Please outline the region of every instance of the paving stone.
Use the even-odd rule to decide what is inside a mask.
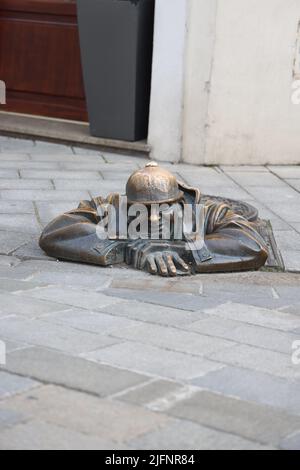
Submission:
[[[6,155],[7,160],[1,160],[0,158],[0,168],[7,169],[16,169],[16,167],[20,170],[59,170],[60,168],[60,164],[54,159],[50,161],[41,162],[37,161],[18,161],[20,162],[11,161],[10,156],[11,155]],[[1,152],[0,155],[1,157]]]
[[[6,352],[8,354],[15,351],[22,350],[26,349],[32,347],[23,342],[17,342],[13,341],[5,340]]]
[[[71,210],[75,209],[79,205],[79,201],[63,201],[61,202],[57,202],[53,203],[49,202],[36,202],[36,206],[38,210],[40,221],[45,225],[49,223],[57,217]]]
[[[225,433],[190,422],[181,420],[175,420],[163,428],[140,437],[128,443],[135,449],[152,450],[188,450],[248,450],[265,450],[272,449],[271,447],[262,445],[231,434]]]
[[[0,201],[0,214],[33,214],[34,212],[34,207],[32,203],[30,202],[25,202],[17,201],[19,202],[9,201]]]
[[[179,310],[178,309],[154,305],[136,301],[124,302],[123,301],[121,309],[117,303],[101,309],[104,311],[114,315],[123,316],[136,320],[164,325],[175,326],[185,325],[190,323],[195,322],[201,318],[201,314],[195,312]]]
[[[108,314],[77,309],[73,309],[65,312],[59,312],[57,315],[52,313],[52,314],[43,316],[43,320],[52,323],[66,325],[78,330],[86,331],[106,335],[114,335],[115,331],[119,331],[120,327],[125,329],[139,325],[139,322],[122,317],[113,316]],[[119,341],[114,339],[110,342],[114,343]]]
[[[69,289],[52,286],[28,291],[25,294],[33,298],[53,301],[60,304],[88,309],[96,310],[96,311],[111,304],[117,303],[121,303],[120,299],[115,298],[104,295],[101,293],[90,291],[89,292],[81,290],[68,288]]]
[[[0,188],[1,190],[5,189],[9,190],[10,189],[21,189],[19,190],[26,189],[53,189],[53,186],[50,180],[45,179],[41,180],[37,180],[13,179],[9,179],[1,178],[0,181]]]
[[[286,212],[288,215],[288,210],[287,203],[292,204],[292,205],[298,202],[300,197],[299,193],[288,185],[286,184],[282,186],[278,185],[275,190],[269,187],[259,186],[248,186],[247,191],[256,199],[257,199],[270,208],[273,212],[277,213],[278,209],[282,206],[286,207]]]
[[[249,199],[249,193],[242,189],[238,186],[222,186],[214,187],[213,185],[209,185],[202,182],[201,186],[197,184],[196,186],[200,189],[203,194],[222,197],[225,198],[236,199],[240,200],[245,201]],[[255,205],[255,201],[254,203],[251,205]]]
[[[95,436],[116,442],[125,442],[136,438],[146,433],[159,428],[167,423],[169,419],[163,415],[128,404],[100,398],[85,394],[52,386],[46,386],[37,390],[6,400],[5,401],[5,406],[15,411],[21,410],[36,420],[40,420],[86,434]]]
[[[297,432],[287,437],[280,443],[280,448],[284,450],[300,450],[300,432]]]
[[[29,376],[39,381],[51,383],[93,394],[103,397],[118,393],[148,381],[148,377],[143,375],[102,364],[98,364],[81,358],[71,356],[55,351],[37,347],[33,347],[20,351],[16,351],[9,353],[5,369],[13,373],[21,374],[25,376]]]
[[[28,423],[20,424],[11,429],[0,432],[0,449],[5,450],[82,450],[119,450],[123,448],[120,445],[109,441],[104,438],[102,439],[59,426],[35,420]]]
[[[277,202],[275,203],[271,201],[266,201],[266,205],[281,218],[287,222],[287,223],[300,222],[300,214],[299,210],[300,197],[299,193],[295,193],[297,194],[297,198],[293,199],[288,199],[283,202]]]
[[[285,268],[288,272],[300,272],[300,255],[299,251],[289,250],[285,250],[281,249],[281,253],[283,260]]]
[[[35,216],[27,214],[22,215],[18,214],[0,214],[0,230],[12,230],[16,232],[19,231],[22,233],[36,234],[40,232],[40,227]]]
[[[124,164],[120,162],[118,164],[114,165],[106,163],[102,160],[98,158],[90,159],[87,162],[85,157],[72,162],[65,162],[60,164],[61,168],[65,170],[87,170],[98,171],[107,170],[112,171],[114,170],[117,174],[118,170],[124,173],[127,173],[129,178],[131,173],[139,168],[139,164]]]
[[[31,275],[38,272],[66,273],[74,273],[86,275],[95,276],[100,275],[100,273],[106,274],[111,272],[113,270],[102,268],[97,266],[85,264],[57,261],[54,262],[49,260],[26,260],[16,267],[15,270],[16,276],[23,278],[26,278]]]
[[[20,264],[20,260],[14,256],[0,255],[0,266],[3,266],[12,267],[17,265]]]
[[[137,164],[137,165],[141,164],[143,165],[148,163],[150,159],[146,156],[130,155],[114,153],[106,152],[101,151],[101,154],[104,159],[106,163],[112,164],[116,163],[117,164],[121,163],[122,164],[129,163]]]
[[[72,146],[72,150],[74,154],[83,156],[90,155],[98,157],[99,159],[103,161],[101,156],[101,152],[96,149],[80,147]]]
[[[34,142],[31,140],[29,140],[13,138],[8,137],[0,141],[0,152],[2,152],[6,154],[11,154],[9,153],[15,154],[19,153],[23,154],[32,151],[34,147]]]
[[[93,278],[88,274],[62,272],[40,271],[32,275],[31,280],[38,283],[46,285],[71,286],[69,287],[73,288],[77,286],[82,289],[86,288],[95,291],[100,291],[105,288],[110,284],[111,280],[111,273],[103,269],[99,269],[97,273],[94,273]]]
[[[10,374],[5,372],[0,369],[0,399],[19,393],[27,391],[39,386],[39,383],[33,380],[28,378]],[[1,414],[0,417],[1,420]]]
[[[186,419],[218,430],[230,433],[265,444],[269,444],[277,446],[284,437],[300,429],[300,417],[293,416],[275,408],[263,406],[229,397],[225,397],[218,394],[205,391],[201,391],[185,401],[178,403],[167,413],[178,418]]]
[[[59,190],[0,190],[0,195],[2,199],[10,201],[51,201],[49,202],[58,201],[58,202],[65,201],[72,201],[76,200],[80,202],[82,200],[89,200],[90,198],[89,193],[86,191]]]
[[[36,287],[40,286],[40,284],[31,282],[18,280],[10,279],[0,278],[0,291],[5,292],[12,292],[10,293],[28,290],[30,290]]]
[[[101,335],[74,329],[65,325],[56,325],[56,324],[39,320],[29,320],[22,318],[12,317],[2,318],[1,323],[1,335],[10,340],[24,342],[31,345],[42,346],[74,354],[79,354],[97,350],[100,348],[113,344],[111,338]]]
[[[195,312],[207,308],[213,307],[220,304],[220,300],[207,297],[180,294],[172,293],[172,296],[166,292],[148,291],[142,292],[138,290],[129,290],[123,289],[109,288],[104,290],[104,294],[129,300],[134,300],[142,302],[147,302],[151,304],[174,308]]]
[[[23,316],[27,318],[34,318],[47,313],[55,312],[63,310],[69,308],[58,303],[36,299],[35,298],[27,297],[24,295],[26,291],[25,289],[24,291],[17,294],[13,294],[2,292],[0,290],[0,311],[1,315],[19,315]]]
[[[300,234],[293,230],[287,230],[285,231],[275,231],[274,233],[276,241],[278,246],[281,251],[296,251],[294,252],[300,251]]]
[[[148,345],[129,342],[124,343],[111,346],[101,350],[86,354],[85,357],[91,360],[144,373],[162,377],[171,378],[177,380],[191,379],[198,376],[203,375],[212,370],[216,370],[222,367],[221,364],[179,352],[170,351],[160,348]]]
[[[207,318],[199,321],[193,324],[188,325],[188,329],[215,337],[219,337],[239,343],[246,344],[284,353],[289,355],[291,351],[291,344],[296,338],[295,334],[260,327],[231,320],[227,320],[222,318]]]
[[[267,167],[259,165],[244,165],[240,166],[222,165],[220,167],[222,171],[226,172],[224,173],[239,172],[263,172],[268,173],[269,169],[268,171]]]
[[[14,162],[15,166],[17,161],[18,162],[30,161],[30,157],[29,154],[23,153],[25,154],[19,153],[13,154],[11,153],[10,152],[8,156],[6,153],[1,153],[0,151],[0,162],[4,161],[9,161]],[[1,143],[4,141],[0,140],[0,146],[1,148]]]
[[[5,428],[13,426],[23,421],[24,417],[19,413],[13,412],[15,411],[8,410],[2,409],[4,410],[0,410],[0,434]],[[1,433],[0,435],[0,450],[1,448]]]
[[[175,351],[202,356],[212,353],[210,352],[221,351],[227,347],[231,347],[235,344],[231,341],[224,340],[191,332],[188,332],[175,328],[149,324],[140,325],[138,324],[131,327],[127,327],[115,330],[111,334],[115,337],[126,339],[126,340],[164,348],[171,351]]]
[[[66,171],[60,170],[56,171],[48,170],[43,171],[37,170],[20,170],[21,178],[38,179],[66,179],[73,180],[77,179],[82,180],[91,180],[97,178],[97,172],[85,171]],[[102,179],[99,173],[98,175],[99,180]]]
[[[27,233],[11,232],[5,231],[0,231],[0,254],[4,255],[8,255],[15,251],[18,248],[24,244],[30,241],[32,237],[32,235]]]
[[[274,310],[265,309],[249,305],[239,304],[229,302],[212,309],[204,309],[204,313],[208,315],[220,317],[226,319],[239,321],[263,327],[276,329],[284,331],[290,331],[298,327],[300,319],[295,315],[289,314]]]
[[[285,166],[280,165],[276,166],[270,165],[268,167],[270,170],[281,178],[287,178],[285,179],[292,178],[300,178],[300,168],[299,166],[291,165],[283,165]]]
[[[286,180],[289,185],[293,187],[293,188],[299,192],[300,192],[300,173],[299,175],[299,179],[288,179]]]
[[[74,152],[64,153],[57,153],[49,151],[48,152],[42,153],[36,153],[32,152],[30,153],[30,157],[33,162],[38,162],[36,163],[41,164],[41,169],[44,163],[57,163],[61,164],[62,163],[74,162],[80,157],[76,157],[73,153]]]
[[[0,169],[0,178],[3,179],[15,179],[19,178],[19,176],[17,170],[7,169]],[[1,184],[1,179],[0,182]]]
[[[290,380],[283,379],[259,372],[230,366],[217,371],[209,373],[204,377],[194,379],[191,383],[200,387],[220,394],[238,398],[245,401],[249,401],[267,405],[282,409],[291,414],[300,415],[300,381],[295,382]]]
[[[184,386],[176,382],[164,380],[156,379],[145,383],[117,396],[118,400],[138,405],[147,406],[147,407],[158,400],[162,400],[168,396],[173,393],[180,392]]]
[[[300,368],[292,364],[292,342],[291,344],[291,354],[287,355],[276,352],[244,345],[238,345],[224,350],[220,353],[215,353],[210,356],[210,359],[216,360],[234,366],[250,369],[288,379],[297,380],[300,378]]]
[[[35,154],[36,155],[40,156],[42,154],[49,154],[53,153],[55,155],[62,154],[64,155],[73,154],[72,148],[69,146],[64,145],[55,143],[36,141],[35,144],[34,148],[30,150],[31,155]]]
[[[63,180],[54,180],[55,187],[59,190],[63,189],[78,190],[83,190],[90,191],[93,197],[103,196],[104,197],[113,192],[118,192],[125,193],[125,183],[117,181],[93,180]],[[78,201],[77,203],[74,207],[78,207]]]
[[[231,172],[227,171],[227,174],[236,182],[240,185],[247,187],[251,186],[255,186],[257,187],[261,186],[265,188],[274,187],[285,187],[286,183],[276,176],[271,173],[267,172],[241,171],[242,172],[236,171]]]
[[[38,239],[34,239],[27,243],[21,246],[21,247],[14,251],[14,255],[20,258],[21,259],[42,260],[53,260],[55,259],[48,256],[47,256],[45,252],[39,247]]]

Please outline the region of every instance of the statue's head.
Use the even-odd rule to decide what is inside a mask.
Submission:
[[[163,203],[172,204],[178,202],[183,196],[183,192],[179,190],[177,179],[172,173],[158,166],[157,162],[149,162],[144,168],[133,173],[128,180],[126,187],[126,194],[129,204],[142,204],[146,205],[155,204],[165,204]]]

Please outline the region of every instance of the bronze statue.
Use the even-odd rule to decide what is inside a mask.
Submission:
[[[92,200],[81,202],[78,208],[58,217],[46,227],[40,239],[40,246],[48,255],[60,259],[106,266],[125,262],[137,269],[146,270],[152,274],[159,274],[163,276],[187,275],[197,273],[238,271],[258,269],[264,265],[268,257],[268,250],[265,240],[259,233],[255,217],[245,217],[234,209],[234,205],[212,198],[203,197],[198,189],[189,187],[183,183],[177,181],[175,176],[151,162],[144,168],[132,174],[127,183],[126,190],[125,209],[121,209],[122,197],[118,194],[111,194],[106,198],[99,197]],[[108,221],[115,223],[116,230],[109,234],[107,228]],[[127,216],[125,231],[121,216],[124,212]],[[134,214],[143,213],[144,215],[135,220]],[[136,229],[133,236],[130,231],[131,224]],[[169,232],[165,231],[168,224]],[[188,211],[189,217],[184,217]]]

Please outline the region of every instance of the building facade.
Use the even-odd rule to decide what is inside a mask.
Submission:
[[[149,133],[149,140],[154,158],[164,161],[182,161],[195,164],[300,164],[300,101],[299,97],[300,63],[300,0],[156,0],[156,10]]]

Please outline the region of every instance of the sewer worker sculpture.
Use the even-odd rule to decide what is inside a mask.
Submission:
[[[268,250],[264,240],[256,229],[255,223],[250,222],[225,203],[209,200],[202,204],[200,191],[177,181],[176,177],[152,161],[144,168],[133,173],[127,182],[125,199],[126,229],[133,223],[133,227],[144,226],[137,234],[131,235],[130,230],[124,234],[124,225],[121,233],[120,213],[124,213],[124,203],[121,211],[121,196],[114,193],[105,198],[100,197],[80,203],[79,207],[57,218],[46,227],[40,238],[40,246],[49,255],[58,259],[106,266],[125,262],[135,268],[164,276],[186,275],[204,272],[226,272],[258,269],[264,265],[268,257]],[[146,226],[143,218],[134,221],[131,211],[135,206],[146,208]],[[116,229],[114,233],[103,236],[108,220],[115,222]],[[108,211],[111,207],[115,209],[114,214],[108,217]],[[163,233],[167,225],[169,230],[166,238]],[[190,217],[184,217],[186,211]],[[154,225],[156,230],[151,231]]]

